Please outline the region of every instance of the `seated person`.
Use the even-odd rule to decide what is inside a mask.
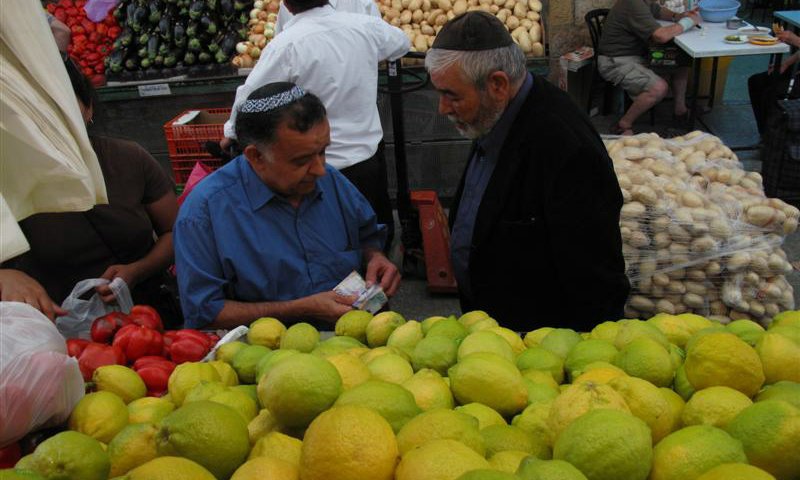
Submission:
[[[763,136],[766,131],[768,115],[776,101],[785,97],[791,78],[793,67],[800,57],[800,52],[796,52],[780,64],[779,72],[773,72],[773,65],[767,71],[752,75],[748,80],[748,91],[759,134]],[[800,48],[800,37],[788,30],[784,30],[777,35],[780,40],[792,46]],[[800,93],[800,81],[796,80],[790,98],[797,98]]]
[[[649,43],[666,44],[675,37],[701,23],[700,15],[694,10],[679,14],[660,6],[658,2],[647,0],[617,0],[606,17],[598,47],[598,71],[602,78],[622,87],[633,99],[633,104],[613,127],[611,133],[625,135],[633,134],[632,126],[637,118],[661,101],[668,93],[669,87],[666,81],[654,71],[648,68],[646,56]],[[679,119],[686,118],[688,110],[685,101],[689,67],[678,67],[671,70],[671,85],[674,98],[674,116]],[[676,20],[678,23],[661,27],[658,20]]]
[[[52,319],[65,313],[59,306],[70,293],[77,282],[89,278],[123,279],[130,288],[134,303],[154,305],[164,316],[167,323],[180,323],[180,319],[170,319],[170,312],[164,312],[158,303],[163,299],[161,288],[166,270],[173,261],[172,228],[178,209],[172,182],[154,158],[138,144],[120,139],[89,135],[105,180],[109,204],[96,206],[87,212],[40,213],[21,220],[20,226],[31,247],[29,251],[0,265],[0,299],[4,301],[19,301],[30,304]],[[93,89],[87,78],[83,76],[72,60],[67,60],[65,64],[85,122],[91,123],[94,112]],[[115,297],[107,285],[97,289],[105,301],[113,302]]]
[[[389,297],[397,290],[400,280],[398,269],[381,253],[387,228],[376,222],[376,215],[366,200],[343,175],[325,163],[325,150],[330,142],[330,129],[325,109],[319,98],[288,82],[277,82],[258,88],[239,107],[234,128],[244,153],[208,177],[193,190],[181,208],[175,229],[176,263],[181,302],[188,328],[232,328],[265,316],[288,320],[335,322],[340,316],[350,310],[355,298],[338,296],[332,289],[352,271],[366,265],[365,281],[380,284]]]

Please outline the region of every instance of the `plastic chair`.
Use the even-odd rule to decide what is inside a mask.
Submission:
[[[592,92],[602,87],[604,94],[603,98],[602,115],[608,114],[612,103],[615,87],[612,83],[602,79],[597,70],[597,54],[604,21],[610,10],[605,8],[588,11],[584,18],[589,31],[593,48],[595,52],[595,56],[593,60],[592,87],[588,100],[587,109],[588,114],[591,110],[593,96]]]

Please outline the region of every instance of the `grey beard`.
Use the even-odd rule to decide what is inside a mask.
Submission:
[[[480,138],[489,132],[498,121],[504,110],[502,107],[496,107],[492,105],[487,101],[482,100],[479,109],[477,118],[473,123],[467,124],[465,128],[459,127],[457,118],[448,114],[448,119],[454,123],[460,134],[466,138],[473,140]]]

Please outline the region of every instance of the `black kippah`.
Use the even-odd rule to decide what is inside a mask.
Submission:
[[[492,14],[482,11],[471,11],[455,17],[446,23],[437,35],[431,48],[438,49],[469,51],[487,50],[509,46],[513,43],[512,37],[502,22]]]

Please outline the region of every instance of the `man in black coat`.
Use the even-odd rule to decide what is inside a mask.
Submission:
[[[483,309],[504,326],[521,332],[544,326],[566,327],[586,331],[602,321],[621,319],[630,287],[625,271],[619,225],[622,196],[609,156],[595,129],[565,93],[525,69],[525,57],[500,21],[491,15],[476,10],[452,19],[439,33],[425,60],[432,82],[440,94],[439,112],[448,116],[462,134],[475,142],[451,212],[451,256],[460,294],[462,310]]]

